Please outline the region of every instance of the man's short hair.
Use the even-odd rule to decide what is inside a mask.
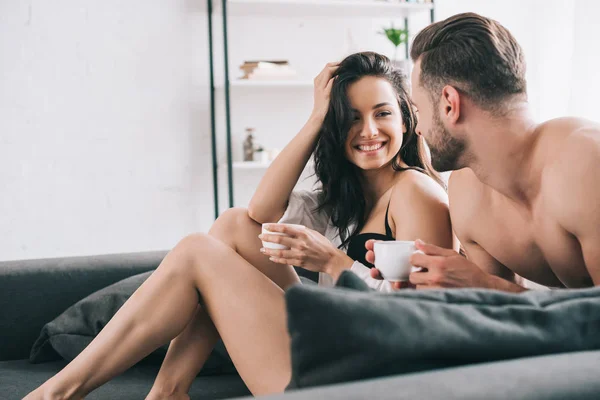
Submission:
[[[414,61],[421,60],[421,69],[420,82],[435,100],[445,85],[452,85],[458,90],[464,92],[477,104],[484,109],[495,110],[503,100],[518,94],[526,94],[526,81],[525,77],[526,65],[522,49],[510,32],[498,22],[474,13],[462,13],[432,24],[421,31],[414,40],[411,49],[411,57]]]

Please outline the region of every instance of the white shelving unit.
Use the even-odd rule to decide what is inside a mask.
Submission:
[[[253,89],[276,88],[313,88],[313,81],[305,80],[249,80],[239,79],[230,81],[230,88],[248,88]],[[219,83],[215,88],[222,90],[224,87],[224,83]]]
[[[402,3],[397,0],[386,1],[382,0],[228,0],[227,5],[228,16],[267,15],[271,16],[284,15],[330,17],[347,17],[351,16],[373,18],[381,17],[398,18],[405,18],[420,12],[427,12],[433,9],[433,3]],[[220,4],[215,11],[220,11]]]
[[[398,0],[209,0],[209,21],[212,21],[212,15],[221,16],[223,21],[224,51],[228,53],[227,20],[231,17],[235,17],[233,24],[240,25],[243,17],[260,17],[260,24],[269,24],[271,20],[290,19],[297,21],[303,19],[314,19],[321,23],[325,23],[336,18],[338,24],[340,19],[390,19],[395,20],[404,19],[404,26],[408,28],[409,19],[414,16],[429,16],[432,22],[434,18],[434,2],[402,2]],[[228,176],[227,181],[229,192],[229,205],[233,206],[233,171],[244,172],[244,180],[248,179],[248,175],[259,177],[270,164],[258,161],[254,162],[243,162],[233,159],[230,106],[230,101],[244,100],[250,104],[248,114],[244,117],[255,115],[260,110],[253,94],[269,93],[270,98],[278,97],[287,90],[298,98],[306,93],[308,97],[313,87],[313,80],[301,75],[297,80],[248,80],[238,79],[237,74],[230,76],[229,59],[227,56],[225,66],[228,91],[224,82],[213,83],[212,88],[217,91],[217,95],[225,100],[227,152],[227,162],[217,162],[213,164],[216,172],[217,167],[227,169]],[[280,110],[275,113],[271,108],[268,112],[273,114],[275,118],[281,119]],[[215,177],[215,193],[218,193],[218,185]],[[215,127],[214,120],[211,126],[214,137]],[[267,42],[262,38],[262,45],[266,46]],[[312,45],[319,43],[313,38]],[[222,7],[224,2],[226,6],[226,13]],[[211,99],[213,111],[215,101]],[[211,66],[213,54],[211,49]],[[282,39],[275,36],[274,40]],[[250,29],[243,34],[249,34]],[[287,128],[278,130],[284,132]],[[307,170],[313,165],[307,165]],[[248,126],[255,126],[248,122]],[[215,204],[219,203],[215,197]],[[245,181],[244,188],[248,186]],[[292,112],[297,110],[288,109]]]

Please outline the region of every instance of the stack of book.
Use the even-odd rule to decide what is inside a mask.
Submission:
[[[246,61],[240,67],[244,74],[240,79],[257,80],[285,80],[294,79],[296,76],[296,71],[290,67],[288,61],[282,60],[260,60],[258,61]]]

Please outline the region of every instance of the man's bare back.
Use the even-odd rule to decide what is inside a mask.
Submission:
[[[590,122],[571,118],[564,118],[550,121],[540,125],[531,170],[537,173],[532,183],[537,194],[529,205],[507,197],[480,181],[471,169],[463,169],[452,173],[449,184],[450,208],[453,227],[471,261],[487,272],[511,280],[515,274],[544,286],[578,288],[600,284],[600,262],[597,249],[582,249],[580,233],[596,238],[584,238],[596,243],[596,248],[600,247],[600,127]],[[595,264],[586,266],[586,259],[593,259]],[[586,250],[596,254],[584,254]]]

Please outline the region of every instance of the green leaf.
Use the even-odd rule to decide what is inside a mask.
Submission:
[[[396,47],[404,43],[408,42],[408,29],[397,29],[392,26],[391,28],[384,28],[382,32],[378,32],[381,34],[384,34],[393,44]]]

